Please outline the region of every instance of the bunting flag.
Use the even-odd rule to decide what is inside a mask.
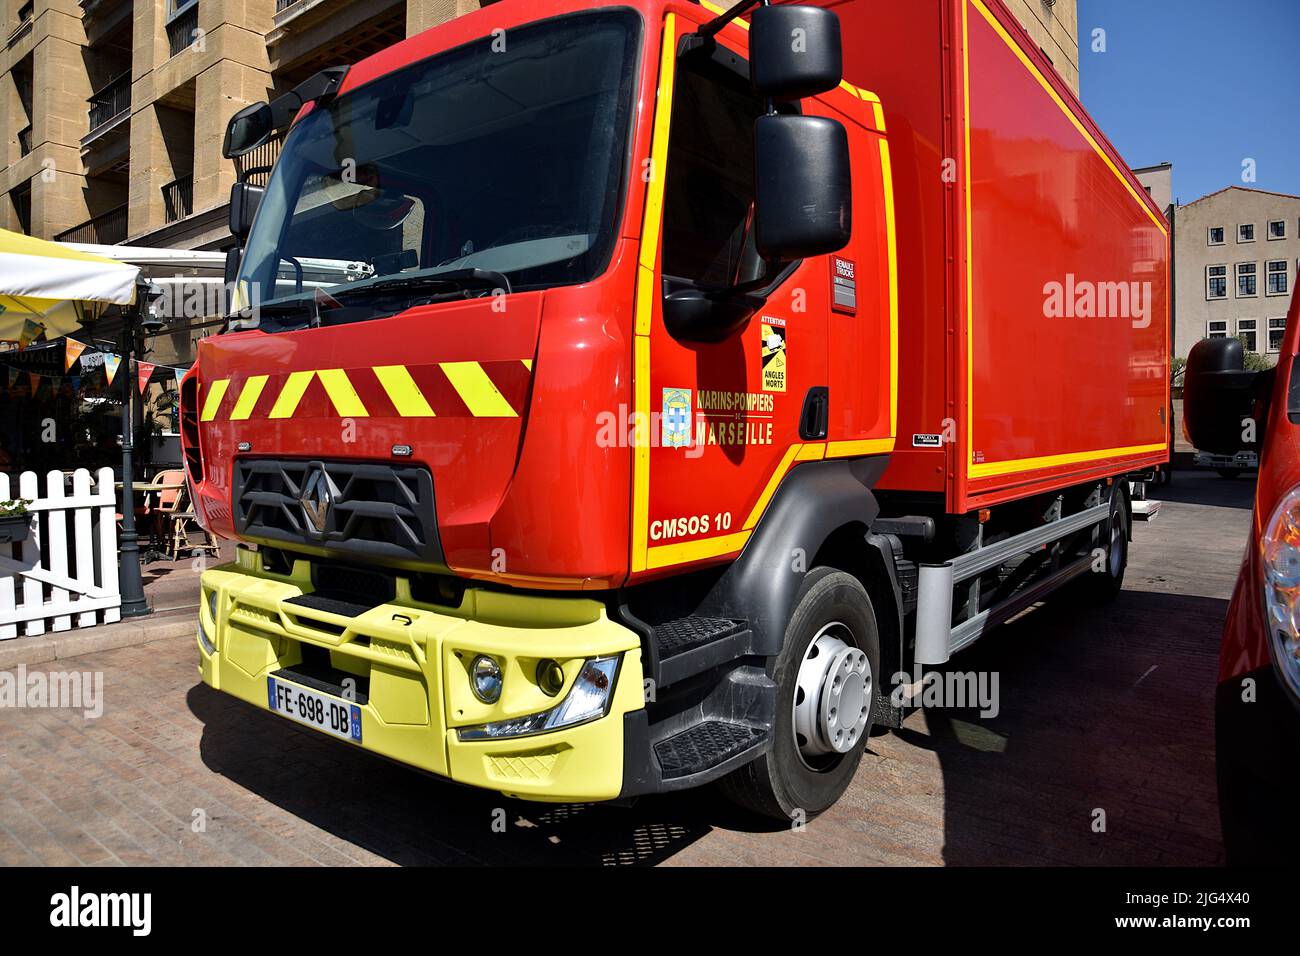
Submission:
[[[65,372],[70,371],[71,367],[78,361],[81,355],[86,350],[86,345],[68,336],[65,340]]]
[[[111,386],[121,361],[121,357],[115,354],[107,353],[104,359],[104,364],[107,380],[107,384]]]
[[[45,326],[30,319],[25,319],[23,327],[20,333],[20,349],[25,348],[29,345],[45,331]]]
[[[139,381],[139,390],[142,395],[145,391],[155,367],[154,363],[138,361],[137,366]]]
[[[33,397],[36,395],[40,384],[41,378],[40,374],[33,372],[29,372],[29,378],[31,389],[31,393]]]

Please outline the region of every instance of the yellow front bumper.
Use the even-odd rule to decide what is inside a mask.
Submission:
[[[286,602],[312,590],[308,561],[296,561],[292,575],[264,571],[259,553],[240,549],[236,562],[203,573],[200,625],[213,650],[199,637],[200,673],[205,684],[268,710],[267,677],[276,671],[302,663],[304,645],[325,648],[334,669],[368,680],[368,700],[362,707],[362,748],[460,782],[524,798],[548,801],[596,801],[617,797],[623,784],[624,714],[644,707],[640,645],[637,635],[607,617],[602,603],[583,598],[522,595],[470,588],[457,608],[415,602],[406,579],[398,577],[396,598],[353,618]],[[547,711],[565,699],[585,659],[620,655],[622,659],[607,715],[572,727],[527,737],[461,741],[456,730]],[[468,667],[477,655],[493,656],[504,672],[502,698],[490,706],[471,692]],[[545,658],[558,661],[565,675],[564,689],[552,697],[537,684],[537,663]],[[216,621],[208,610],[211,593],[216,592]]]

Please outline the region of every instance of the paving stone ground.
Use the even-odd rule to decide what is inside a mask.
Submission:
[[[1045,864],[1213,864],[1223,862],[1214,785],[1213,696],[1220,629],[1249,526],[1253,482],[1179,472],[1156,522],[1137,525],[1125,591],[1114,604],[1096,608],[1062,595],[1023,615],[955,659],[951,669],[998,673],[1001,711],[988,720],[968,711],[930,710],[911,714],[900,731],[874,736],[850,791],[839,804],[801,829],[771,828],[732,808],[710,789],[642,800],[632,806],[545,806],[509,800],[419,775],[212,692],[197,680],[192,634],[32,665],[31,670],[103,673],[105,712],[97,719],[60,709],[0,709],[0,864],[170,865],[587,863],[600,865]],[[1105,814],[1105,832],[1094,832],[1099,810]]]

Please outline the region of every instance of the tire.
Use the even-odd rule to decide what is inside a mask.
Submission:
[[[1226,468],[1216,469],[1219,476],[1225,479],[1231,480],[1237,478],[1241,473],[1241,469]]]
[[[1098,546],[1106,549],[1104,569],[1084,575],[1084,590],[1088,598],[1097,603],[1107,603],[1115,600],[1122,590],[1128,558],[1129,519],[1124,494],[1118,487],[1112,492],[1110,513],[1102,531],[1103,536]]]
[[[830,568],[816,568],[806,575],[779,654],[769,659],[768,672],[778,685],[773,747],[765,754],[719,781],[720,790],[732,801],[759,814],[789,823],[801,811],[807,819],[833,805],[848,787],[861,760],[869,733],[877,695],[881,692],[879,636],[873,607],[864,586],[852,575]],[[798,733],[795,695],[799,694],[801,715],[821,708],[822,695],[814,699],[799,689],[802,670],[806,687],[814,685],[808,680],[822,665],[814,661],[860,660],[863,653],[869,668],[866,690],[857,686],[850,694],[847,682],[834,685],[846,688],[840,701],[855,714],[859,704],[866,707],[866,722],[860,731],[840,738],[848,751],[809,755],[803,749],[819,746]],[[826,657],[812,646],[820,640],[819,648],[841,641],[845,648]],[[828,674],[823,687],[831,687],[834,674]]]

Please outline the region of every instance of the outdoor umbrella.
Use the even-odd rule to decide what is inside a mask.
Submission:
[[[67,246],[0,229],[0,340],[28,342],[42,331],[51,339],[73,332],[78,328],[88,309],[96,309],[106,304],[129,305],[135,301],[139,267],[71,249]]]

